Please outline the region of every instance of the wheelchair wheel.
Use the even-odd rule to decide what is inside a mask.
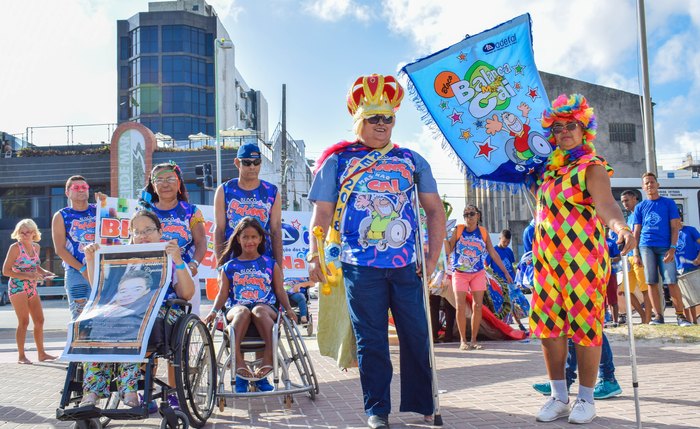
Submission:
[[[307,336],[312,336],[314,331],[313,320],[313,318],[311,314],[309,313],[307,317],[307,321],[306,330]]]
[[[160,428],[163,429],[188,429],[190,425],[188,419],[187,415],[183,412],[179,410],[174,410],[177,420],[176,426],[169,426],[166,419],[164,417],[161,421]]]
[[[319,387],[315,372],[306,347],[299,330],[289,319],[283,317],[284,323],[285,335],[291,356],[301,379],[304,385],[313,387],[309,392],[310,399],[314,400],[317,393],[319,393]]]
[[[187,417],[189,424],[197,428],[202,427],[213,412],[216,395],[216,379],[217,365],[213,341],[206,326],[196,315],[188,314],[180,322],[177,339],[179,346],[176,350],[175,359],[176,388],[181,409]]]

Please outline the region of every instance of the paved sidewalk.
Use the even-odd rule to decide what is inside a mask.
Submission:
[[[445,428],[572,428],[565,419],[550,423],[535,423],[534,414],[546,399],[532,391],[531,384],[546,379],[539,343],[533,342],[484,342],[485,350],[464,352],[457,350],[458,343],[436,345],[436,355],[440,388],[445,391],[441,396],[441,412]],[[341,372],[332,361],[317,354],[315,339],[309,337],[307,341],[320,383],[320,393],[313,403],[307,396],[297,395],[290,410],[285,411],[281,398],[262,398],[238,401],[221,413],[217,410],[205,427],[210,428],[248,427],[253,428],[365,428],[361,391],[357,369]],[[700,428],[700,345],[690,345],[639,341],[637,345],[638,375],[642,417],[644,428]],[[12,310],[6,306],[0,312],[0,378],[5,386],[0,392],[0,428],[69,428],[72,424],[55,420],[55,410],[65,375],[65,364],[56,363],[16,364],[16,349],[12,330],[7,325]],[[618,379],[624,391],[621,397],[596,402],[599,417],[585,428],[636,428],[629,352],[627,343],[611,336]],[[392,427],[432,427],[423,423],[420,415],[394,412],[391,416]],[[51,353],[58,354],[63,349],[65,331],[55,329],[47,332],[47,346]],[[108,427],[139,428],[159,428],[160,420],[155,418],[139,422],[113,422]],[[391,348],[396,372],[392,389],[395,410],[399,406],[398,348]],[[30,335],[28,341],[29,357],[34,358],[36,354]]]

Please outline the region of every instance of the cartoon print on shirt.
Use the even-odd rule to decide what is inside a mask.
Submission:
[[[385,251],[388,247],[399,248],[403,246],[410,232],[410,224],[400,217],[408,197],[404,192],[399,192],[396,205],[387,196],[381,195],[369,196],[365,194],[358,195],[354,205],[355,209],[368,211],[369,215],[361,220],[359,229],[360,235],[359,241],[363,248],[374,246],[380,251]]]
[[[486,252],[486,245],[482,239],[475,240],[474,238],[460,236],[459,239],[458,244],[455,248],[457,262],[455,265],[460,271],[469,272],[474,272],[483,268],[483,259]],[[481,266],[477,266],[481,263]]]

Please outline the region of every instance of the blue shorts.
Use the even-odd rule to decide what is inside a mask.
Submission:
[[[658,274],[661,270],[661,279],[663,284],[677,284],[677,278],[675,258],[668,263],[663,262],[664,256],[670,247],[640,246],[640,254],[644,267],[644,273],[646,278],[647,284],[652,285],[660,283]]]
[[[225,314],[229,314],[227,313],[236,306],[242,306],[252,311],[254,307],[262,305],[263,306],[267,306],[274,310],[276,316],[279,312],[279,311],[276,305],[271,304],[264,302],[255,302],[257,303],[242,304],[238,303],[230,306],[227,305],[225,309]]]

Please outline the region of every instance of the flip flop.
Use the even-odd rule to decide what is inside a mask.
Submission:
[[[21,359],[17,362],[18,364],[27,365],[31,365],[34,363],[28,359],[24,358],[26,359]]]
[[[273,369],[273,365],[264,365],[256,369],[255,376],[256,378],[261,379],[266,377],[271,373]]]
[[[470,345],[469,343],[462,343],[459,348],[460,350],[465,351],[469,350],[471,346]]]
[[[47,355],[47,357],[43,358],[39,358],[39,361],[42,362],[48,362],[57,360],[58,358],[57,356]]]
[[[483,348],[484,347],[478,344],[473,344],[469,346],[469,350],[482,350]]]
[[[257,377],[252,373],[251,373],[249,369],[245,367],[240,367],[236,369],[236,375],[242,379],[249,381],[253,381],[257,380]]]

